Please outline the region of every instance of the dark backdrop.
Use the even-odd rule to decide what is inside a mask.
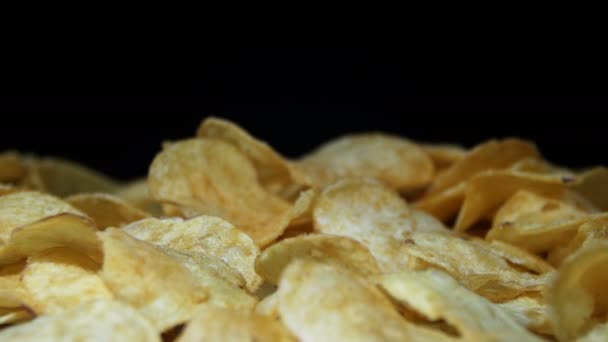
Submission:
[[[192,135],[200,121],[209,114],[232,119],[286,155],[296,156],[339,134],[356,131],[382,130],[400,134],[417,140],[455,142],[468,146],[493,137],[518,136],[534,140],[550,161],[574,167],[608,163],[608,154],[605,149],[606,125],[603,118],[607,113],[605,69],[584,52],[575,59],[551,54],[532,55],[520,52],[494,51],[465,55],[454,49],[428,54],[392,49],[292,48],[288,49],[243,48],[216,50],[195,56],[184,53],[146,54],[135,57],[114,53],[77,54],[69,57],[32,56],[3,67],[0,98],[0,150],[8,148],[75,159],[116,177],[127,178],[145,174],[163,139],[176,139]]]

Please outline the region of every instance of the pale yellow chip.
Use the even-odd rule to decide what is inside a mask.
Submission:
[[[603,324],[598,324],[594,326],[591,330],[581,337],[576,339],[577,342],[603,342],[608,340],[608,323],[601,323]]]
[[[34,318],[34,314],[30,311],[26,309],[20,308],[4,308],[0,307],[0,330],[4,324],[5,325],[17,323],[29,320]]]
[[[0,330],[0,341],[36,342],[45,341],[121,341],[144,342],[161,342],[160,337],[151,323],[131,307],[126,304],[117,301],[103,300],[97,300],[85,303],[72,310],[56,315],[39,317],[29,322]]]
[[[177,206],[185,216],[190,217],[206,214],[224,218],[246,232],[259,245],[266,245],[281,235],[292,219],[302,213],[294,213],[292,204],[278,197],[261,186],[252,162],[236,148],[222,141],[210,139],[191,139],[168,145],[154,160],[150,168],[149,181],[150,191],[154,198]]]
[[[24,183],[31,188],[62,197],[74,194],[88,192],[97,192],[112,193],[120,186],[117,182],[102,174],[72,161],[49,157],[47,158],[32,158],[27,162],[28,173]]]
[[[435,193],[451,187],[469,179],[476,174],[486,170],[507,168],[517,161],[527,158],[539,158],[540,155],[533,143],[518,139],[510,138],[502,140],[492,140],[483,143],[470,150],[465,157],[461,159],[444,172],[436,177],[433,181],[429,189],[429,193]]]
[[[424,214],[414,214],[415,209],[409,207],[403,199],[393,190],[376,180],[370,179],[345,179],[327,187],[320,196],[314,211],[315,230],[322,233],[349,237],[362,243],[375,256],[382,272],[397,272],[407,268],[407,256],[400,252],[400,247],[412,231],[426,231],[445,230],[439,222],[427,218]]]
[[[116,228],[109,228],[104,231],[98,233],[103,244],[104,258],[100,276],[110,290],[116,298],[129,304],[137,309],[147,318],[151,321],[158,331],[163,331],[190,319],[199,305],[208,299],[208,294],[195,277],[184,265],[155,246],[143,241],[136,239]]]
[[[431,144],[425,143],[419,145],[425,153],[430,157],[434,164],[436,170],[441,170],[446,168],[463,159],[467,154],[467,150],[461,146],[457,145],[449,144]]]
[[[432,321],[444,320],[455,327],[463,340],[478,341],[543,341],[526,330],[509,312],[462,286],[451,277],[444,273],[436,270],[430,270],[421,272],[404,272],[380,276],[378,281],[383,289],[393,298]]]
[[[17,152],[13,151],[5,151],[0,153],[0,183],[17,183],[25,176],[27,171],[23,161],[21,157]]]
[[[29,258],[27,266],[23,272],[21,279],[27,295],[26,304],[37,314],[56,314],[70,310],[85,302],[97,299],[113,299],[112,295],[97,273],[100,265],[82,254],[68,248],[56,248],[47,251],[42,255]]]
[[[323,187],[333,183],[343,178],[356,177],[373,178],[380,179],[392,188],[401,191],[416,189],[425,186],[430,183],[434,175],[434,166],[430,157],[416,144],[400,137],[376,133],[343,136],[328,142],[300,160],[297,164],[312,180],[316,186]]]
[[[211,306],[206,306],[200,310],[186,326],[182,334],[178,337],[177,342],[221,341],[248,342],[252,341],[263,342],[276,342],[296,341],[285,327],[278,321],[271,318],[253,313]]]
[[[608,241],[598,241],[580,250],[569,258],[561,265],[553,282],[548,286],[547,295],[547,302],[550,306],[549,317],[556,337],[561,341],[571,341],[586,334],[597,323],[606,323],[606,312],[608,312],[608,294],[605,289],[608,282]]]
[[[0,183],[0,196],[15,192],[22,191],[24,190],[12,185]]]
[[[544,302],[543,298],[526,296],[523,296],[501,303],[496,304],[500,307],[511,314],[516,321],[530,330],[540,334],[549,336],[553,335],[553,330],[550,325],[547,312],[547,306]]]
[[[487,240],[501,240],[535,253],[542,253],[566,244],[570,241],[575,234],[578,227],[592,216],[587,212],[567,202],[567,199],[561,200],[541,196],[525,190],[520,190],[515,194],[499,209],[494,218],[493,226],[486,235]]]
[[[154,200],[150,194],[147,182],[147,179],[137,179],[119,187],[115,190],[114,195],[119,197],[138,208],[154,216],[161,216],[163,213],[161,206],[156,200]]]
[[[202,138],[220,140],[230,144],[237,148],[252,161],[257,173],[259,181],[264,187],[272,192],[288,197],[296,190],[302,186],[310,183],[306,175],[301,172],[270,146],[266,143],[257,139],[236,124],[224,119],[213,117],[209,117],[202,122],[198,129],[197,135]]]
[[[493,253],[505,259],[510,264],[515,265],[532,273],[541,274],[554,271],[554,267],[543,259],[525,250],[510,244],[498,240],[490,241],[489,246],[487,243],[480,240],[475,239],[471,242],[483,245],[486,248],[492,248]]]
[[[171,257],[189,270],[196,280],[198,285],[205,289],[209,295],[209,297],[204,305],[212,305],[247,311],[252,311],[257,303],[257,299],[232,281],[231,277],[235,274],[240,277],[240,274],[229,267],[220,260],[198,252],[184,252],[178,251],[165,247],[160,247],[163,252]]]
[[[67,197],[66,201],[76,208],[85,213],[94,220],[99,229],[104,229],[108,227],[120,227],[127,224],[150,217],[150,215],[120,199],[110,194],[98,193],[84,193]]]
[[[423,197],[419,199],[414,203],[414,207],[430,214],[442,221],[446,222],[455,217],[460,209],[465,197],[465,191],[467,186],[467,182],[462,182],[443,190]]]
[[[522,294],[541,291],[546,281],[545,275],[537,275],[531,272],[527,272],[516,266],[507,258],[502,257],[500,253],[495,252],[493,247],[481,240],[473,242],[451,234],[435,232],[416,232],[411,234],[403,246],[403,252],[413,259],[409,262],[409,267],[416,270],[431,268],[437,268],[446,272],[455,278],[471,290],[493,301],[501,301],[514,298]]]
[[[81,212],[62,200],[52,196],[35,192],[23,191],[0,196],[0,265],[12,263],[27,256],[42,252],[46,249],[62,246],[69,246],[84,251],[94,257],[98,257],[99,247],[95,234],[95,224]]]
[[[257,303],[254,311],[258,314],[270,317],[274,319],[280,319],[279,312],[278,303],[279,305],[279,299],[278,292],[274,292],[268,295]]]
[[[566,245],[559,246],[550,251],[547,258],[551,264],[557,266],[561,264],[564,259],[575,252],[580,248],[584,247],[597,241],[608,240],[608,215],[597,215],[579,226],[576,235],[572,238],[569,241]]]
[[[17,309],[24,304],[24,299],[26,296],[20,279],[24,268],[25,268],[25,261],[20,262],[8,265],[0,266],[0,308],[9,309]]]
[[[201,216],[188,220],[184,220],[180,218],[174,218],[158,219],[152,218],[133,223],[122,229],[136,238],[158,245],[163,245],[181,251],[191,251],[202,252],[218,258],[242,274],[246,281],[248,290],[253,292],[261,285],[261,279],[254,269],[255,259],[261,252],[251,238],[228,222],[219,218],[210,216]]]
[[[545,197],[560,199],[567,197],[578,206],[585,209],[592,210],[592,206],[581,197],[569,191],[567,185],[571,181],[565,181],[562,176],[550,174],[539,174],[506,170],[488,171],[477,175],[468,182],[465,194],[465,198],[454,228],[459,231],[465,231],[482,218],[491,216],[502,204],[518,191],[527,190]]]
[[[608,169],[605,167],[597,167],[583,173],[578,177],[580,180],[577,184],[573,184],[573,189],[583,195],[587,199],[601,210],[604,211],[608,211]]]
[[[332,235],[312,234],[292,238],[283,240],[265,249],[257,259],[255,266],[256,271],[267,281],[273,284],[277,284],[281,274],[287,265],[298,258],[308,258],[320,262],[339,265],[363,276],[368,276],[380,273],[376,260],[370,253],[368,249],[355,240],[345,237]]]

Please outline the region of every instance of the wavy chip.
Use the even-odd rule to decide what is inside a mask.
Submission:
[[[119,198],[109,194],[99,193],[84,193],[67,197],[66,201],[76,208],[85,213],[94,220],[99,229],[104,229],[108,227],[120,227],[127,224],[150,217],[150,215],[132,206]]]
[[[579,226],[576,234],[566,245],[562,245],[552,249],[547,258],[550,263],[557,266],[560,265],[565,258],[574,253],[579,249],[585,247],[598,241],[608,240],[608,215],[599,215],[589,218],[587,221]]]
[[[0,341],[30,341],[34,342],[45,341],[122,341],[161,342],[160,337],[150,322],[140,315],[136,310],[125,304],[117,301],[103,300],[97,300],[82,304],[76,308],[57,315],[39,317],[29,322],[0,330]]]
[[[608,211],[608,169],[605,167],[597,167],[583,173],[578,177],[580,181],[572,186],[573,190],[574,190],[581,194],[594,205],[602,211]]]
[[[253,313],[229,309],[210,306],[206,306],[200,310],[186,326],[182,334],[178,337],[177,342],[220,341],[242,341],[277,342],[296,341],[285,327],[278,321],[271,318]]]
[[[26,174],[27,170],[21,157],[18,152],[12,151],[5,151],[0,153],[0,183],[16,183],[20,181]]]
[[[252,163],[236,148],[222,141],[210,139],[191,139],[169,145],[155,158],[150,168],[149,185],[153,197],[161,201],[176,205],[188,218],[204,214],[216,216],[226,219],[247,233],[259,245],[266,245],[281,235],[292,219],[302,214],[294,211],[294,206],[263,188],[258,181],[256,171]]]
[[[380,273],[376,260],[365,247],[355,240],[346,237],[329,235],[314,234],[295,237],[283,240],[265,249],[257,259],[255,266],[256,271],[267,281],[273,284],[277,284],[281,274],[288,264],[297,259],[302,258],[312,259],[318,262],[333,264],[337,264],[343,267],[363,276],[368,276]]]
[[[26,295],[20,279],[24,268],[25,268],[25,262],[21,261],[16,263],[2,266],[0,266],[0,308],[5,309],[12,309],[10,310],[19,309],[24,303],[24,299]]]
[[[411,258],[409,268],[416,270],[431,268],[437,268],[446,272],[473,291],[493,301],[502,301],[514,298],[525,293],[537,293],[542,290],[547,279],[544,275],[538,275],[522,270],[518,267],[514,267],[509,259],[504,258],[489,245],[480,240],[473,242],[451,234],[434,232],[416,232],[411,234],[403,246],[403,252]]]
[[[26,304],[37,314],[57,314],[72,309],[85,302],[97,299],[112,299],[112,295],[97,273],[101,266],[83,254],[67,248],[55,248],[41,255],[30,258],[21,278],[22,283],[27,293],[27,299]]]
[[[98,234],[103,244],[104,258],[100,276],[116,298],[129,304],[137,309],[147,318],[151,321],[158,331],[163,331],[188,320],[192,317],[197,307],[208,299],[208,293],[199,283],[195,276],[182,264],[159,248],[145,242],[136,239],[116,228],[109,228]]]
[[[297,162],[297,166],[310,177],[315,185],[322,188],[343,178],[358,177],[380,179],[390,187],[399,191],[406,191],[423,187],[430,183],[434,175],[434,166],[432,161],[426,153],[416,144],[403,138],[385,134],[370,133],[344,136],[326,143]]]
[[[449,167],[455,163],[463,159],[467,154],[467,150],[461,146],[452,144],[432,144],[424,143],[419,145],[425,153],[430,157],[434,164],[436,170],[441,170],[445,169]]]
[[[608,297],[605,287],[608,282],[608,270],[606,266],[608,262],[608,242],[599,241],[585,247],[569,258],[561,265],[554,280],[549,284],[547,291],[547,302],[549,306],[549,316],[552,327],[559,341],[571,341],[588,333],[596,323],[606,323],[606,312],[608,312]]]
[[[157,201],[153,199],[148,188],[147,179],[138,179],[121,186],[115,190],[113,194],[118,197],[121,198],[137,208],[146,212],[154,216],[161,216],[163,213],[161,206]]]
[[[464,340],[477,341],[543,341],[529,332],[517,322],[511,314],[495,304],[465,288],[445,273],[435,270],[430,270],[422,272],[406,272],[379,276],[379,282],[382,288],[393,298],[432,321],[445,320],[457,329],[460,337]]]
[[[415,209],[409,207],[403,199],[395,192],[378,181],[371,179],[345,179],[327,187],[320,196],[313,213],[315,225],[315,230],[322,233],[349,237],[360,242],[368,249],[377,260],[381,270],[385,272],[396,272],[407,268],[407,256],[402,253],[400,247],[412,231],[429,231],[444,230],[443,226],[435,220],[428,219],[425,214],[414,214]]]
[[[261,279],[254,269],[256,257],[260,254],[260,250],[250,237],[226,221],[216,217],[206,216],[200,216],[187,220],[176,218],[157,219],[152,218],[133,223],[123,228],[124,231],[137,238],[154,244],[166,246],[176,250],[202,252],[220,259],[239,272],[247,282],[247,287],[252,293],[261,285]]]
[[[0,327],[4,325],[18,323],[29,320],[34,318],[34,314],[30,311],[26,309],[20,308],[4,308],[0,307]]]
[[[553,330],[550,325],[547,312],[547,306],[544,302],[543,298],[526,296],[523,296],[501,303],[496,304],[500,307],[511,314],[516,321],[530,330],[543,335],[549,336],[553,335]]]

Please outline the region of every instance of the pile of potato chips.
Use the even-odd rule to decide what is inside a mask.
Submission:
[[[531,142],[512,138],[484,142],[468,150],[454,145],[417,143],[398,136],[375,133],[338,137],[298,160],[289,160],[230,121],[210,117],[201,123],[194,138],[166,142],[151,164],[147,178],[124,184],[69,161],[20,154],[12,151],[0,152],[0,341],[301,341],[607,341],[608,333],[608,170],[601,167],[579,172],[549,164]]]

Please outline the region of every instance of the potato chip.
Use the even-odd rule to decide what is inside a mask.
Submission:
[[[118,301],[102,300],[97,300],[85,303],[74,309],[57,315],[39,317],[29,322],[4,329],[0,331],[0,341],[30,341],[34,342],[45,341],[134,341],[149,342],[162,341],[152,325],[134,309],[127,305]]]
[[[481,144],[470,150],[464,158],[454,164],[445,172],[435,178],[430,186],[428,193],[435,193],[451,187],[469,179],[476,174],[486,170],[507,168],[517,161],[527,158],[539,158],[540,155],[536,147],[533,143],[527,141],[511,138],[501,140],[491,140]]]
[[[138,208],[147,212],[155,216],[161,216],[163,213],[161,206],[158,202],[154,200],[150,194],[146,179],[137,179],[139,180],[132,181],[120,187],[114,191],[114,195],[119,197]]]
[[[10,308],[8,309],[0,307],[0,329],[3,325],[16,323],[26,321],[32,319],[34,316],[29,310],[21,308]],[[0,332],[1,335],[1,329]]]
[[[237,125],[227,120],[214,117],[209,117],[201,123],[198,129],[197,135],[202,138],[207,139],[215,139],[220,140],[232,145],[238,149],[252,161],[257,173],[260,183],[267,189],[274,193],[290,194],[293,186],[297,189],[299,185],[306,185],[311,182],[307,179],[307,176],[294,167],[282,156],[266,143],[253,137],[247,132]]]
[[[446,222],[456,216],[464,200],[467,183],[466,182],[462,182],[449,188],[430,195],[425,196],[414,203],[414,207],[430,214],[442,221]]]
[[[584,247],[597,241],[608,240],[608,215],[598,215],[598,216],[590,218],[584,223],[579,226],[576,234],[573,238],[569,240],[567,245],[561,245],[551,250],[547,258],[550,263],[554,265],[560,265],[565,258],[575,252],[580,248]]]
[[[602,342],[608,340],[608,324],[604,323],[602,324],[598,324],[593,327],[588,333],[581,337],[576,339],[577,342]]]
[[[255,259],[261,252],[251,238],[228,222],[216,217],[206,216],[200,216],[189,220],[178,218],[156,219],[152,218],[133,223],[123,228],[124,231],[137,238],[154,244],[167,246],[180,251],[194,251],[206,253],[220,259],[241,273],[247,282],[247,287],[252,293],[261,285],[261,279],[254,269]]]
[[[257,258],[255,266],[256,271],[267,281],[273,284],[277,284],[281,274],[287,265],[294,260],[300,258],[308,258],[313,259],[318,262],[333,264],[337,264],[343,267],[363,276],[367,276],[380,273],[376,260],[365,247],[355,240],[346,237],[327,235],[314,234],[287,239],[273,245],[264,250],[261,255]]]
[[[507,201],[496,213],[493,226],[486,235],[487,240],[501,240],[535,253],[545,252],[557,246],[567,244],[576,233],[576,229],[587,220],[592,217],[586,212],[565,201],[543,197],[528,191],[520,190]]]
[[[97,273],[101,266],[84,255],[67,248],[55,248],[46,252],[42,255],[33,257],[28,260],[28,264],[22,275],[22,282],[27,294],[28,299],[26,303],[37,314],[56,314],[73,309],[84,302],[97,299],[112,299],[112,295]]]
[[[436,170],[441,170],[446,168],[463,159],[467,155],[467,150],[461,146],[450,144],[429,144],[425,143],[420,145],[423,151],[430,157],[434,164]]]
[[[158,331],[163,331],[190,319],[199,305],[208,299],[208,294],[191,272],[179,262],[155,246],[136,239],[116,228],[109,228],[98,234],[103,244],[104,259],[100,275],[107,286],[118,299],[130,304],[137,309],[147,318],[151,321]]]
[[[26,174],[26,169],[21,157],[17,152],[13,151],[5,151],[0,153],[0,183],[15,183],[21,180]]]
[[[329,186],[322,193],[314,210],[315,230],[323,233],[349,237],[362,243],[372,254],[377,260],[381,270],[385,272],[396,272],[407,268],[407,256],[400,252],[401,245],[411,232],[415,230],[426,231],[443,230],[441,226],[420,224],[413,213],[415,209],[409,208],[396,192],[387,187],[378,181],[371,179],[345,179]],[[422,223],[431,221],[421,220]]]
[[[434,168],[432,160],[419,146],[401,137],[376,133],[347,135],[328,142],[300,160],[297,164],[312,180],[316,186],[323,187],[333,183],[343,178],[355,177],[374,178],[381,180],[391,187],[399,191],[406,191],[426,186],[430,183],[434,175]]]
[[[550,306],[549,315],[550,321],[556,336],[561,341],[571,341],[578,337],[585,335],[592,327],[594,323],[605,323],[608,310],[608,296],[605,290],[605,286],[608,282],[608,274],[606,266],[608,262],[608,242],[599,241],[585,247],[566,260],[560,267],[554,280],[549,285],[547,291],[547,302]]]
[[[512,315],[495,304],[465,288],[445,273],[435,270],[429,270],[422,272],[405,272],[380,276],[379,282],[382,287],[389,295],[432,321],[444,320],[456,327],[463,340],[494,341],[542,341],[519,325]]]
[[[572,185],[573,189],[581,194],[593,204],[601,210],[604,211],[608,211],[608,169],[605,167],[597,167],[585,172],[579,176],[580,182]]]
[[[67,197],[66,201],[76,208],[85,213],[95,221],[96,225],[99,229],[104,229],[108,227],[120,227],[129,223],[144,219],[151,216],[150,215],[134,207],[113,195],[100,193],[84,193]]]
[[[156,199],[176,205],[189,217],[205,214],[221,217],[229,221],[247,233],[259,245],[265,245],[280,236],[294,215],[292,205],[264,189],[258,182],[256,172],[251,162],[241,152],[231,145],[217,140],[199,139],[191,139],[172,144],[156,157],[150,169],[149,184],[151,193]]]
[[[552,335],[553,331],[549,323],[546,304],[539,298],[526,296],[522,296],[505,302],[496,304],[501,308],[511,314],[512,317],[520,324],[537,333],[545,335]]]
[[[423,337],[414,332],[400,316],[389,300],[372,284],[343,269],[303,259],[292,262],[283,272],[278,291],[280,316],[285,325],[301,341],[407,341],[424,341]]]
[[[118,183],[106,176],[84,166],[71,161],[55,158],[34,158],[29,160],[28,165],[28,174],[25,180],[25,184],[30,187],[58,196],[63,197],[78,193],[89,192],[97,192],[112,193],[119,187]]]
[[[12,185],[0,183],[0,196],[15,192],[21,191],[21,189]]]
[[[456,231],[465,231],[480,219],[490,216],[503,203],[518,191],[523,190],[527,190],[545,197],[561,199],[567,197],[578,206],[592,211],[592,208],[585,200],[568,190],[566,184],[570,182],[558,175],[546,175],[520,172],[509,170],[503,170],[501,171],[487,171],[472,178],[468,183],[466,190],[464,202],[458,216],[455,226]]]
[[[532,273],[541,274],[554,271],[553,267],[543,259],[525,250],[501,241],[496,240],[494,241],[490,241],[489,245],[481,240],[473,239],[471,242],[482,245],[486,248],[492,248],[493,253],[503,258],[512,265],[515,265]]]
[[[268,317],[252,313],[248,313],[236,310],[210,306],[206,306],[198,311],[194,318],[188,323],[183,332],[178,338],[177,342],[220,341],[241,341],[245,342],[254,341],[264,342],[285,341],[296,341],[281,323]]]
[[[498,253],[494,252],[493,248],[480,240],[473,242],[451,234],[436,232],[415,232],[410,235],[403,245],[403,253],[414,259],[408,264],[409,268],[420,270],[428,268],[437,268],[446,272],[459,281],[468,288],[493,301],[502,301],[514,298],[522,294],[541,291],[546,280],[544,276],[523,271],[519,267],[515,267]]]
[[[258,314],[270,317],[274,319],[280,319],[279,315],[278,302],[279,298],[278,297],[278,292],[271,293],[273,294],[268,295],[257,303],[254,311]]]
[[[25,262],[21,261],[10,265],[0,266],[0,308],[7,309],[11,309],[20,308],[24,303],[25,293],[20,280],[21,274],[25,266]]]

